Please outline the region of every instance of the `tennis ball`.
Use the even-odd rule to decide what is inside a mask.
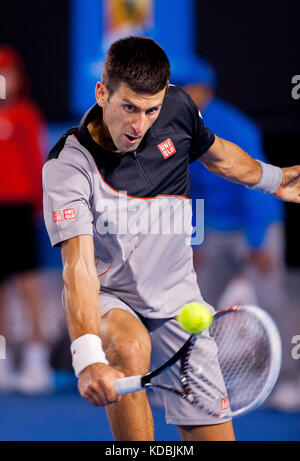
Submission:
[[[205,305],[195,302],[193,302],[183,305],[178,314],[176,318],[180,325],[182,329],[188,332],[193,333],[199,333],[208,328],[212,324],[213,317],[208,309]]]

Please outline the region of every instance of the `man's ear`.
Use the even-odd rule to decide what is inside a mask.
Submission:
[[[104,84],[103,82],[97,82],[95,90],[95,94],[96,100],[99,106],[103,108],[106,102],[107,98],[107,89]]]

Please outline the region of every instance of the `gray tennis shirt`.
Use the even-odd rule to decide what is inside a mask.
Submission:
[[[159,117],[144,137],[136,152],[118,153],[106,151],[93,141],[86,126],[93,118],[102,116],[100,107],[96,105],[89,109],[82,119],[79,126],[68,131],[51,151],[43,168],[44,208],[44,217],[51,244],[55,246],[68,239],[81,235],[90,235],[94,237],[95,263],[102,290],[114,294],[140,314],[147,318],[164,318],[173,317],[184,303],[196,300],[202,300],[193,266],[190,242],[192,209],[190,204],[189,163],[197,158],[214,143],[214,135],[204,125],[196,107],[186,93],[174,86],[169,86]]]

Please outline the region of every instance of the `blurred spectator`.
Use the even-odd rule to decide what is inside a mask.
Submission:
[[[191,195],[195,209],[195,198],[204,198],[205,233],[204,242],[201,246],[194,247],[194,263],[202,295],[206,301],[218,308],[236,304],[258,304],[271,314],[279,327],[283,344],[283,362],[280,380],[285,390],[283,397],[278,385],[278,399],[274,393],[273,399],[276,404],[288,409],[300,406],[300,398],[296,389],[296,362],[292,360],[290,342],[293,329],[293,314],[289,308],[289,300],[286,295],[285,280],[286,271],[284,257],[285,242],[284,227],[284,204],[272,196],[248,189],[226,181],[212,174],[199,161],[190,165],[191,183]],[[261,134],[255,123],[237,108],[215,96],[217,77],[211,65],[200,58],[192,56],[181,61],[175,58],[172,64],[172,83],[181,85],[194,101],[203,116],[205,124],[218,136],[235,143],[255,158],[268,162],[264,154]]]
[[[25,72],[22,61],[16,51],[6,46],[0,46],[0,74],[5,82],[5,99],[0,99],[0,144],[1,166],[0,195],[1,234],[0,293],[0,332],[6,339],[6,360],[0,360],[0,390],[14,390],[31,393],[50,390],[51,384],[51,373],[48,356],[48,346],[42,334],[40,317],[43,298],[37,274],[38,262],[38,255],[36,246],[35,223],[42,218],[42,198],[41,175],[43,156],[42,137],[44,125],[43,118],[29,97],[28,79]],[[27,343],[22,346],[22,360],[18,375],[13,365],[12,346],[7,330],[5,311],[5,281],[14,277],[14,282],[23,299],[31,329],[31,333]]]

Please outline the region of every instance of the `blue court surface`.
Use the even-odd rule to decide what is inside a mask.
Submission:
[[[0,394],[0,441],[113,441],[104,408],[94,407],[80,397],[76,389],[70,389],[47,396],[28,396],[13,394]],[[236,418],[234,424],[237,440],[242,441],[300,441],[300,413],[283,413],[273,410],[262,408],[240,418]],[[153,412],[155,424],[156,441],[180,441],[176,426],[166,424],[162,410],[154,407]]]

